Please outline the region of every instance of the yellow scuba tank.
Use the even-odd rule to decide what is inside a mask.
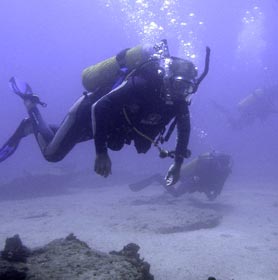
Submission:
[[[149,44],[142,44],[129,49],[124,50],[117,55],[100,62],[94,65],[88,67],[83,70],[82,77],[82,82],[84,87],[87,91],[92,92],[99,88],[107,92],[109,92],[112,88],[119,78],[119,76],[123,75],[122,68],[127,69],[125,73],[126,74],[130,73],[135,67],[141,64],[149,59],[151,55],[155,52],[154,46]]]

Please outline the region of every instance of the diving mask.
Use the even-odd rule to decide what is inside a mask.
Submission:
[[[167,103],[171,103],[175,101],[186,100],[188,96],[195,92],[195,78],[197,74],[196,68],[193,63],[187,60],[182,59],[174,57],[163,59],[160,62],[160,66],[163,71],[163,85],[162,92]]]

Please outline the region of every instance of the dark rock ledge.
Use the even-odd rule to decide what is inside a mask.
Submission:
[[[90,248],[85,242],[79,240],[72,234],[64,238],[55,240],[40,248],[37,248],[32,250],[23,245],[18,235],[7,239],[4,250],[1,251],[0,266],[0,280],[47,280],[51,279],[58,280],[86,280],[96,280],[153,280],[154,278],[150,273],[150,264],[141,259],[138,252],[140,248],[137,244],[131,243],[127,245],[119,252],[113,251],[108,254],[100,252]]]

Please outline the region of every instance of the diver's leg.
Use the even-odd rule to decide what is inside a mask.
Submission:
[[[14,77],[9,80],[10,87],[14,93],[20,97],[23,101],[29,115],[33,130],[33,132],[42,151],[44,151],[45,148],[52,139],[54,135],[54,133],[50,128],[44,121],[37,107],[38,103],[43,106],[47,105],[41,101],[38,96],[34,94],[32,88],[27,82],[21,81]]]
[[[83,96],[77,100],[77,101],[72,107],[66,117],[62,123],[56,130],[56,131],[46,124],[41,115],[37,107],[34,103],[29,100],[23,100],[29,115],[32,122],[33,128],[34,133],[42,153],[46,160],[54,162],[62,160],[67,154],[74,146],[77,142],[85,141],[92,138],[90,126],[87,125],[90,123],[90,101],[87,96]]]
[[[35,136],[44,157],[50,161],[59,161],[68,153],[77,142],[84,141],[84,133],[88,140],[88,130],[90,135],[90,130],[86,126],[86,116],[90,116],[90,106],[88,106],[89,102],[94,101],[95,97],[95,94],[89,94],[79,99],[71,109],[61,126],[57,129],[51,128],[43,119],[37,105],[41,104],[44,108],[46,104],[41,101],[38,96],[34,94],[30,85],[25,82],[21,81],[14,77],[12,77],[9,81],[12,91],[21,98],[23,99],[26,108],[32,125],[33,132]],[[8,154],[12,154],[19,143],[17,137],[15,142],[13,138],[9,143],[13,143],[13,149],[9,149],[10,145],[5,145],[4,150],[2,150],[4,157],[6,158]],[[84,106],[89,109],[85,112],[82,111]],[[90,95],[90,99],[86,97]]]
[[[36,103],[35,103],[30,99],[24,99],[24,103],[30,118],[32,125],[34,134],[41,150],[43,154],[45,150],[48,145],[52,140],[54,136],[54,133],[49,126],[44,120],[38,108]]]

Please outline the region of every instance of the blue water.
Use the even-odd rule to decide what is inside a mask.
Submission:
[[[27,81],[49,106],[41,111],[49,123],[60,123],[72,104],[83,92],[81,80],[82,69],[114,55],[125,48],[148,42],[154,43],[166,37],[172,55],[192,60],[198,68],[199,73],[203,72],[206,46],[211,47],[211,61],[209,74],[201,84],[190,106],[192,125],[190,147],[193,156],[212,150],[217,150],[231,154],[234,163],[231,180],[245,182],[259,181],[277,184],[278,132],[278,87],[277,83],[278,65],[278,23],[277,19],[278,1],[274,0],[263,1],[259,0],[234,1],[210,0],[165,0],[161,1],[139,0],[135,1],[119,0],[58,0],[0,0],[0,100],[0,144],[5,142],[26,113],[21,101],[10,92],[8,81],[12,75]],[[45,162],[32,136],[22,142],[14,155],[0,165],[0,183],[7,182],[26,174],[54,173],[58,170],[65,170],[69,172],[88,169],[97,183],[102,179],[93,174],[94,147],[91,141],[77,146],[62,162],[53,164]],[[132,177],[157,172],[165,173],[171,161],[159,159],[154,149],[145,155],[137,155],[134,147],[128,147],[121,151],[111,153],[113,164],[113,173],[107,182],[112,185],[116,182],[128,183]],[[277,112],[270,113],[265,120],[256,119],[254,123],[238,131],[230,128],[224,115],[217,111],[213,103],[219,104],[227,109],[234,116],[238,115],[237,104],[257,88],[274,88],[273,101]],[[172,147],[176,144],[173,136],[167,146]]]

